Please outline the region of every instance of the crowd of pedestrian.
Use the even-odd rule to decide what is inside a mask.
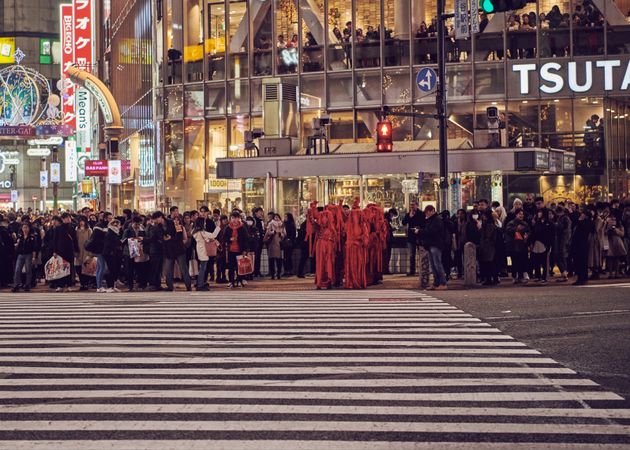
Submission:
[[[553,275],[558,283],[571,281],[577,285],[605,276],[612,279],[630,276],[630,201],[623,204],[616,200],[580,206],[570,201],[546,204],[542,197],[527,195],[524,202],[516,197],[508,211],[498,203],[480,199],[467,211],[461,208],[452,216],[447,210],[439,214],[431,204],[421,211],[417,203],[412,201],[409,212],[401,218],[395,209],[384,211],[376,205],[328,205],[320,208],[315,203],[296,220],[292,214],[265,213],[261,207],[255,208],[249,217],[237,208],[226,215],[220,210],[203,206],[197,211],[180,212],[177,207],[171,207],[168,214],[158,211],[147,215],[125,210],[119,218],[108,212],[96,212],[88,208],[75,212],[36,214],[29,210],[0,214],[0,288],[28,291],[45,280],[45,264],[56,257],[70,265],[67,275],[46,282],[49,288],[59,291],[78,289],[109,293],[127,290],[174,291],[176,279],[182,281],[187,290],[207,291],[214,284],[227,284],[230,288],[241,287],[254,278],[305,277],[309,267],[318,288],[364,288],[371,284],[379,284],[389,271],[394,227],[406,226],[410,276],[419,275],[421,288],[445,290],[450,279],[463,277],[471,262],[465,255],[472,254],[472,266],[478,283],[493,286],[509,275],[516,285],[531,282],[546,283]],[[252,262],[252,272],[239,276],[239,259],[244,257]],[[268,273],[261,274],[262,250],[266,249]]]
[[[168,216],[160,211],[147,215],[127,210],[119,218],[108,212],[96,212],[88,208],[76,213],[67,211],[59,214],[36,214],[29,210],[0,214],[0,288],[12,288],[13,292],[28,291],[45,278],[44,268],[49,259],[59,257],[70,265],[69,276],[47,282],[49,287],[58,291],[95,289],[99,292],[119,292],[123,287],[128,290],[173,291],[175,279],[181,280],[188,291],[192,290],[194,280],[196,290],[207,291],[211,283],[226,284],[230,287],[244,286],[248,279],[262,276],[260,269],[263,248],[267,248],[269,275],[272,279],[292,276],[305,277],[309,255],[305,239],[305,226],[299,231],[294,218],[289,212],[284,217],[270,211],[266,219],[262,208],[256,208],[251,217],[236,209],[225,215],[218,209],[211,211],[203,205],[199,210],[181,213],[177,207],[171,207]],[[247,255],[253,263],[254,272],[246,276],[238,276],[237,259],[238,255]],[[296,273],[293,266],[293,249],[302,251]]]
[[[497,285],[501,278],[511,275],[514,285],[532,282],[547,283],[550,276],[557,274],[556,282],[567,282],[573,279],[573,285],[586,284],[589,279],[595,280],[606,274],[611,279],[630,276],[630,202],[626,201],[623,205],[617,200],[580,206],[570,201],[546,204],[543,198],[527,195],[524,202],[516,197],[509,212],[498,203],[482,199],[473,203],[471,211],[459,210],[452,217],[447,210],[437,216],[432,206],[425,208],[424,215],[413,202],[410,210],[403,220],[407,228],[410,276],[416,275],[417,253],[421,252],[424,258],[428,259],[434,278],[433,288],[444,288],[447,279],[453,277],[464,278],[465,254],[466,245],[473,249],[472,270],[476,271],[478,281],[484,285]],[[421,285],[428,285],[427,269],[421,275]]]

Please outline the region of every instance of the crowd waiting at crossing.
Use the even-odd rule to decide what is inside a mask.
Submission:
[[[119,218],[105,211],[82,210],[39,214],[29,210],[0,213],[0,288],[27,292],[39,285],[58,291],[80,290],[113,293],[122,291],[173,291],[179,279],[188,290],[206,291],[224,284],[230,288],[243,287],[252,279],[305,278],[311,271],[317,289],[347,288],[358,289],[383,282],[383,275],[389,274],[394,229],[405,227],[409,265],[408,276],[418,276],[421,288],[443,290],[455,279],[463,278],[465,270],[473,270],[479,284],[493,286],[510,277],[513,284],[547,283],[552,276],[559,283],[585,284],[590,280],[606,277],[612,279],[630,276],[630,200],[578,205],[570,201],[546,204],[542,197],[527,195],[525,200],[514,199],[508,210],[498,203],[480,199],[467,211],[461,208],[452,216],[447,210],[439,213],[429,204],[422,211],[414,201],[405,215],[392,208],[384,211],[377,205],[340,204],[321,206],[314,203],[298,218],[256,208],[248,216],[238,209],[227,212],[202,206],[198,211],[180,212],[177,207],[146,214],[125,210]],[[472,268],[465,258],[466,248],[474,256]],[[241,271],[240,262],[252,263],[249,271]],[[54,270],[67,270],[56,277],[47,276]],[[267,274],[261,271],[263,256],[267,261]]]

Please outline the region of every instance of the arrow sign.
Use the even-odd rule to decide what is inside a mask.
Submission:
[[[430,92],[434,90],[436,86],[437,82],[437,76],[435,70],[429,67],[422,67],[418,72],[416,80],[419,89],[424,92]]]

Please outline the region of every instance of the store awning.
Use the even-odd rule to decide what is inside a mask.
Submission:
[[[439,173],[438,152],[433,150],[427,151],[396,151],[389,153],[353,153],[337,152],[332,154],[261,157],[217,159],[217,177],[229,179],[271,177],[353,176],[413,173],[421,172],[430,173]],[[568,174],[575,173],[575,153],[554,149],[533,148],[511,148],[452,150],[448,152],[449,172],[489,172],[493,171],[514,172],[530,172]]]

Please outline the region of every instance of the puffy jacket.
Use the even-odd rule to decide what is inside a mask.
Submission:
[[[443,222],[440,216],[436,214],[426,220],[424,229],[421,233],[421,237],[423,246],[428,249],[432,247],[436,247],[443,250],[445,246],[444,237],[445,235]]]

